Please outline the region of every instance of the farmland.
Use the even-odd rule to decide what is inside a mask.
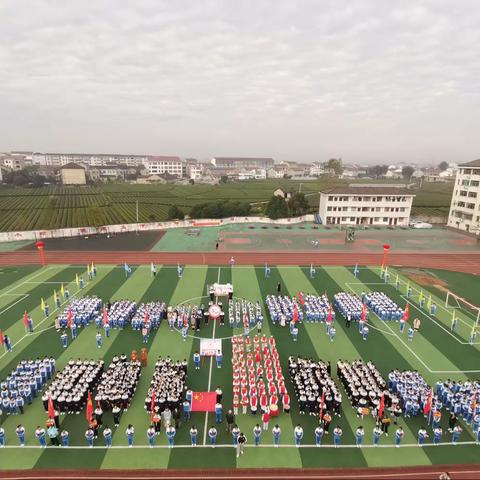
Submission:
[[[316,179],[299,182],[291,180],[274,180],[233,182],[216,186],[206,185],[135,185],[123,183],[114,183],[98,186],[67,187],[53,186],[38,188],[0,188],[0,231],[65,228],[136,222],[136,201],[139,205],[139,222],[161,221],[166,220],[169,207],[176,204],[187,213],[193,205],[214,200],[222,202],[226,200],[255,202],[266,202],[276,188],[301,191],[307,195],[312,211],[316,210],[318,203],[318,190],[347,182],[330,178]],[[432,184],[424,183],[421,190],[415,189],[414,213],[439,215],[448,213],[453,184]]]

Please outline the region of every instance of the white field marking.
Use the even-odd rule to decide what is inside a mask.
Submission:
[[[47,281],[43,282],[39,281],[25,281],[24,284],[61,284],[70,283],[70,281]]]
[[[424,311],[417,305],[411,303],[411,305],[428,318],[439,327],[447,333],[452,337],[458,342],[463,345],[469,345],[470,343],[471,342],[461,340],[453,333],[447,328],[443,325],[439,324],[434,317],[430,316],[431,315]],[[408,302],[408,298],[404,295],[400,295],[404,300]],[[474,342],[474,344],[480,344],[480,342]]]
[[[121,445],[108,447],[104,446],[96,446],[90,447],[86,445],[64,447],[60,446],[56,447],[50,445],[44,449],[49,450],[55,449],[62,450],[80,450],[99,449],[103,450],[116,449],[146,449],[153,448],[146,444],[130,446],[126,445]],[[254,450],[260,448],[302,448],[334,449],[336,447],[332,444],[322,444],[321,447],[317,447],[316,444],[303,444],[299,447],[294,444],[279,444],[278,447],[275,447],[273,443],[261,443],[257,446],[253,445],[245,445],[245,448]],[[377,448],[372,444],[363,444],[360,450],[365,449],[382,449],[397,448],[395,444],[384,444],[380,443]],[[427,443],[420,447],[417,443],[401,444],[399,449],[412,448],[428,448],[437,446],[433,443]],[[23,448],[18,445],[6,445],[0,448],[10,449],[17,449],[21,450],[30,449],[43,449],[38,445],[25,445]],[[180,449],[212,448],[211,445],[198,445],[194,448],[189,444],[176,444],[171,448]],[[456,446],[480,445],[477,441],[465,441],[457,442]],[[336,448],[345,449],[358,448],[356,444],[341,444]],[[233,444],[216,444],[216,448],[227,448],[234,449]],[[154,445],[154,449],[170,449],[169,445]],[[454,442],[442,442],[438,446],[455,446]]]
[[[52,268],[55,268],[52,266],[48,266],[46,267],[42,267],[38,273],[31,277],[29,278],[33,279],[38,277],[39,276]],[[1,295],[5,295],[9,294],[20,287],[27,283],[27,281],[23,281],[6,292],[1,294]],[[27,280],[30,281],[32,280]],[[39,282],[42,283],[44,282]]]
[[[54,313],[58,311],[67,303],[72,299],[82,292],[83,289],[79,289],[78,291],[71,295],[70,296],[68,300],[66,300],[60,304],[60,307],[57,307],[53,310],[52,311],[48,317],[46,317],[37,324],[37,327],[44,323],[47,320],[51,320]],[[32,334],[25,333],[24,336],[19,339],[16,343],[12,345],[12,349],[15,347],[26,338],[27,338]],[[1,355],[0,356],[0,360],[6,355],[10,352],[5,352]]]
[[[372,312],[379,320],[385,324],[385,325],[392,333],[410,352],[430,373],[442,374],[475,373],[480,373],[480,370],[432,370],[408,344],[396,333],[392,330],[388,323],[389,322],[384,322],[373,312]],[[357,292],[348,284],[348,288],[357,296]]]
[[[208,410],[205,414],[204,432],[203,439],[203,446],[207,445],[206,444],[207,431],[208,421],[208,412],[209,414]],[[208,380],[208,385],[207,390],[209,393],[211,386],[211,382],[213,363],[213,356],[211,356],[210,359],[209,375]],[[215,337],[215,331],[217,320],[214,320],[213,326],[213,330],[212,339],[216,338]],[[218,271],[217,282],[219,284],[220,280],[221,267],[218,267]],[[215,297],[215,303],[219,302],[218,301],[218,297]]]
[[[29,296],[31,294],[7,294],[9,295],[22,296],[19,299],[7,307],[0,311],[0,315],[1,315],[17,304],[19,303]]]

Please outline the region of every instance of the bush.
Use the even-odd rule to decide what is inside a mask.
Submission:
[[[168,212],[167,217],[168,215],[168,220],[183,220],[185,216],[184,212],[178,207],[176,205],[172,205],[169,209]]]

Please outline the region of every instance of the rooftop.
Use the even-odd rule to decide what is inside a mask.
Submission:
[[[373,186],[363,187],[340,186],[336,187],[322,191],[321,193],[330,194],[339,194],[362,195],[393,195],[412,196],[416,195],[410,190],[393,187],[371,187]]]
[[[70,162],[61,167],[62,170],[73,169],[79,169],[84,170],[86,169],[82,166],[78,164],[73,162]]]
[[[461,167],[479,167],[480,169],[480,159],[479,159],[469,162],[458,165]]]

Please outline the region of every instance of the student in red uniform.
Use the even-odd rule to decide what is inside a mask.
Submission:
[[[265,411],[262,416],[263,430],[267,431],[268,430],[270,417],[268,409]]]

